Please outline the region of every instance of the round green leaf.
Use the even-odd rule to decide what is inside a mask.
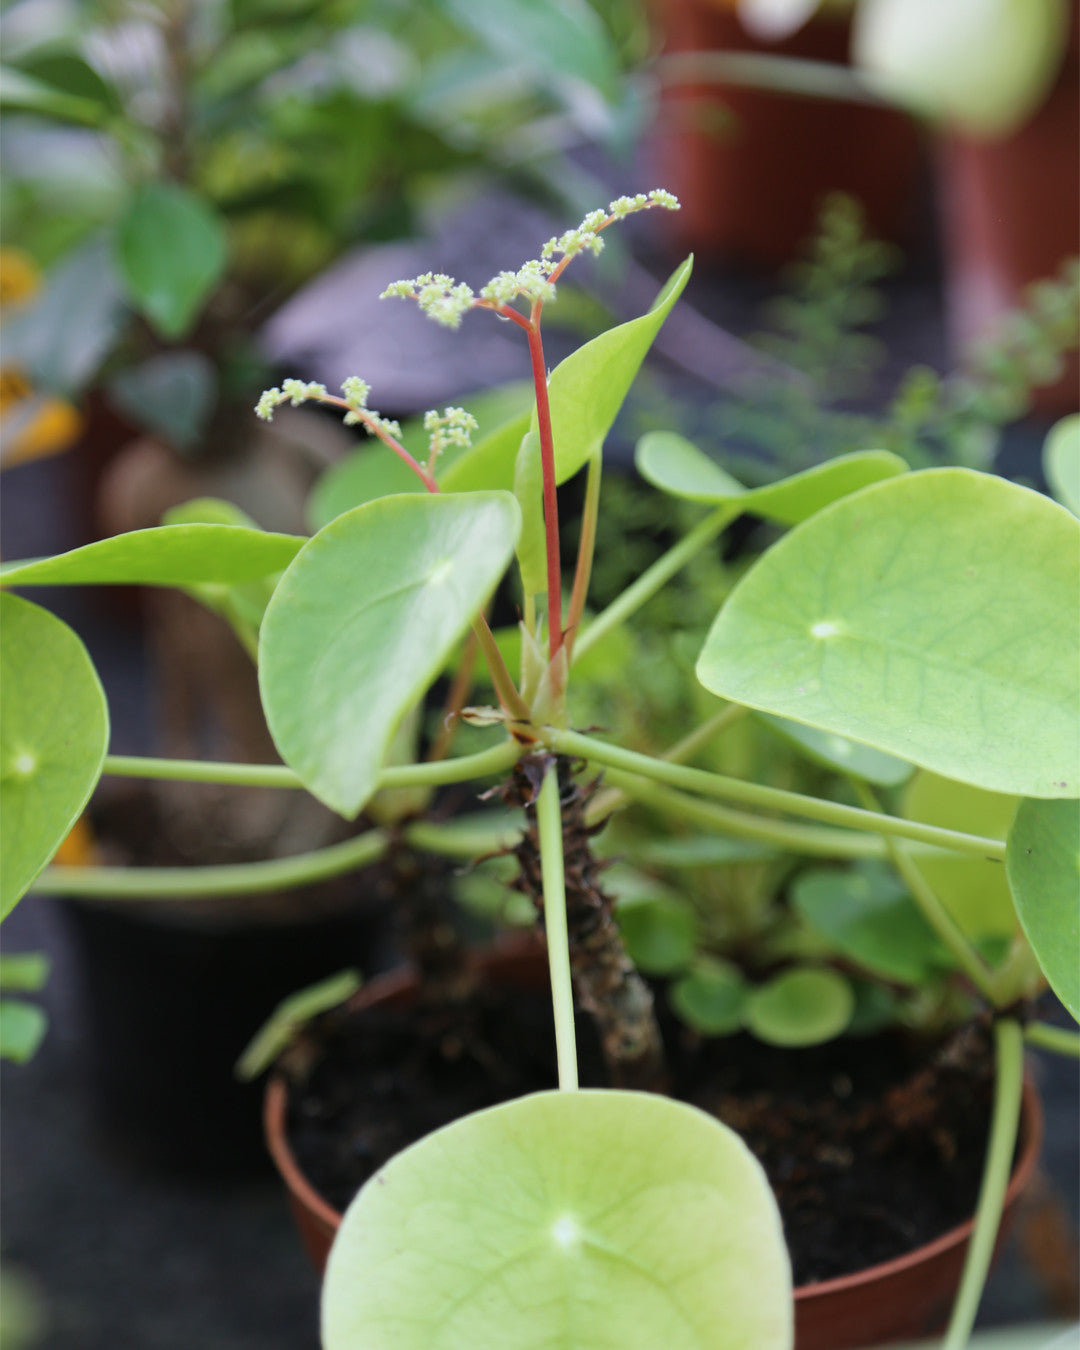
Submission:
[[[52,857],[80,815],[98,780],[108,745],[109,725],[105,696],[92,663],[81,641],[66,625],[46,611],[16,596],[0,594],[0,756],[0,917],[10,911]]]
[[[966,936],[972,938],[997,937],[1010,938],[1016,932],[1017,921],[1005,872],[999,862],[972,856],[944,853],[912,853],[909,858]],[[923,770],[914,776],[901,797],[901,813],[907,818],[988,838],[1001,839],[1007,835],[1017,807],[1016,796],[985,791]]]
[[[809,758],[827,768],[841,771],[880,786],[895,786],[907,780],[914,770],[910,763],[834,733],[824,731],[766,713],[759,713],[755,715],[790,743],[795,745]]]
[[[1,999],[0,1004],[0,1057],[24,1064],[35,1054],[47,1030],[48,1022],[46,1015],[40,1007],[20,1000]]]
[[[717,1036],[732,1034],[742,1026],[747,996],[747,983],[741,972],[733,964],[710,957],[701,957],[687,974],[671,985],[668,997],[673,1008],[690,1027],[706,1035]]]
[[[839,498],[882,479],[907,472],[909,466],[899,457],[887,451],[857,452],[837,458],[756,490],[744,487],[688,440],[671,431],[648,432],[637,444],[634,463],[643,477],[658,488],[676,497],[716,505],[737,501],[743,510],[785,524],[797,524]]]
[[[305,541],[300,537],[217,523],[169,524],[119,535],[53,557],[8,563],[0,567],[0,582],[6,586],[90,584],[128,584],[184,587],[201,584],[233,584],[255,579],[286,568]]]
[[[324,1350],[525,1350],[704,1350],[789,1350],[793,1340],[790,1272],[776,1205],[761,1167],[735,1133],[694,1108],[657,1095],[622,1092],[542,1092],[463,1118],[398,1155],[366,1184],[348,1210],[330,1255],[323,1295],[322,1326]]]
[[[616,908],[617,923],[633,963],[647,974],[669,974],[685,967],[694,955],[697,933],[696,917],[692,908],[685,900],[661,895],[622,898]]]
[[[758,1039],[777,1046],[790,1047],[808,1046],[832,1039],[846,1030],[854,1011],[855,1001],[850,982],[837,972],[826,968],[803,967],[789,970],[775,977],[755,990],[748,999],[745,1010],[745,1025]]]
[[[1075,1018],[1080,1019],[1080,801],[1022,801],[1008,837],[1006,868],[1021,925],[1051,987]]]
[[[839,500],[795,528],[764,554],[736,586],[708,636],[696,670],[706,689],[725,698],[851,738],[961,781],[996,791],[1039,797],[1075,796],[1080,762],[1080,628],[1075,617],[1080,585],[1080,522],[1047,498],[993,476],[951,467],[921,471],[880,482]]]
[[[557,482],[562,483],[579,471],[593,456],[601,453],[603,444],[642,363],[661,326],[685,288],[692,270],[692,256],[673,273],[646,314],[615,327],[579,347],[557,366],[550,376],[548,390],[550,402]],[[536,427],[535,412],[531,426]]]
[[[1040,106],[1061,63],[1069,14],[1064,0],[859,0],[852,43],[856,62],[885,97],[895,100],[917,112],[955,124],[978,136],[1002,136],[1021,124]]]
[[[838,953],[886,979],[916,985],[928,979],[942,963],[943,949],[918,908],[890,869],[870,864],[851,869],[814,869],[801,874],[792,888],[791,901],[796,914],[813,930],[828,940]]]
[[[1054,497],[1074,514],[1080,516],[1080,415],[1073,414],[1058,421],[1047,436],[1043,452],[1043,465],[1046,478]]]
[[[279,752],[313,794],[346,817],[353,818],[369,798],[398,723],[438,673],[497,584],[512,555],[520,523],[516,501],[507,492],[453,495],[398,495],[380,499],[343,514],[307,542],[283,576],[266,611],[260,633],[259,679],[268,723]]]
[[[117,265],[132,302],[162,337],[169,339],[181,338],[190,328],[208,296],[225,271],[227,248],[224,226],[217,213],[199,197],[174,183],[151,183],[138,190],[117,230]]]

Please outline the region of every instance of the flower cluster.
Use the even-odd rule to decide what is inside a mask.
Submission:
[[[274,387],[263,392],[255,408],[256,416],[265,421],[272,421],[275,410],[280,404],[287,402],[296,407],[309,400],[319,401],[328,397],[325,385],[315,382],[306,383],[296,379],[285,379],[280,388]]]
[[[471,445],[471,434],[477,430],[478,424],[475,418],[463,408],[447,406],[441,416],[436,409],[426,412],[424,418],[424,429],[429,433],[431,458],[428,465],[433,465],[438,456],[449,446],[456,446],[466,448]]]
[[[356,375],[346,379],[342,385],[343,399],[329,395],[325,385],[315,382],[304,382],[297,379],[284,379],[280,388],[274,387],[263,392],[254,410],[260,419],[271,422],[276,408],[287,401],[294,407],[308,401],[324,402],[347,408],[344,421],[347,426],[361,424],[372,434],[384,433],[395,438],[401,435],[400,425],[394,420],[381,417],[378,413],[366,407],[370,389],[367,383]]]
[[[603,248],[602,230],[614,222],[639,211],[655,207],[671,210],[680,209],[677,198],[663,188],[617,198],[606,209],[600,208],[589,213],[578,227],[548,240],[543,246],[540,259],[528,261],[516,271],[502,271],[479,291],[479,302],[487,306],[505,307],[524,297],[530,304],[554,299],[556,287],[550,277],[571,258],[586,250],[597,255]],[[466,311],[478,303],[477,296],[470,287],[445,274],[427,273],[412,279],[393,282],[383,293],[381,298],[406,298],[416,300],[421,310],[444,326],[456,329]]]

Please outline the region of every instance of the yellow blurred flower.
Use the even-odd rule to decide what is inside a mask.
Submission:
[[[77,409],[68,401],[50,396],[36,394],[24,374],[12,368],[0,368],[0,465],[8,466],[64,450],[78,438],[84,421]],[[33,297],[40,287],[40,274],[33,260],[20,250],[3,247],[0,251],[0,310],[20,304]]]

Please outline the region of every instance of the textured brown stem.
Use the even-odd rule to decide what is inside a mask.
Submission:
[[[594,1017],[613,1086],[660,1092],[665,1086],[664,1053],[651,990],[628,957],[613,914],[613,900],[598,883],[601,867],[592,850],[591,836],[597,829],[586,824],[585,810],[597,784],[581,785],[572,780],[567,760],[559,760],[559,768],[569,942],[575,991],[578,1003]],[[533,803],[543,777],[543,757],[533,756],[520,760],[507,791],[508,801],[526,809],[527,828],[516,850],[520,867],[518,885],[543,914],[543,897],[539,848]]]

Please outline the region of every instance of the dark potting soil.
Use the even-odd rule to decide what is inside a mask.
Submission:
[[[974,1210],[987,1134],[992,1088],[992,1058],[986,1029],[972,1027],[933,1043],[894,1033],[791,1051],[769,1048],[745,1035],[705,1042],[670,1022],[664,1027],[673,1073],[673,1094],[715,1115],[740,1133],[763,1164],[778,1198],[797,1284],[821,1281],[897,1257],[963,1222]],[[307,1064],[290,1094],[288,1130],[302,1173],[333,1206],[342,1211],[362,1184],[396,1152],[462,1115],[556,1083],[550,1003],[543,994],[496,988],[482,990],[460,1009],[376,1007],[351,1016],[328,1015],[305,1047]],[[598,1045],[586,1017],[578,1021],[581,1080],[584,1087],[605,1085]]]

